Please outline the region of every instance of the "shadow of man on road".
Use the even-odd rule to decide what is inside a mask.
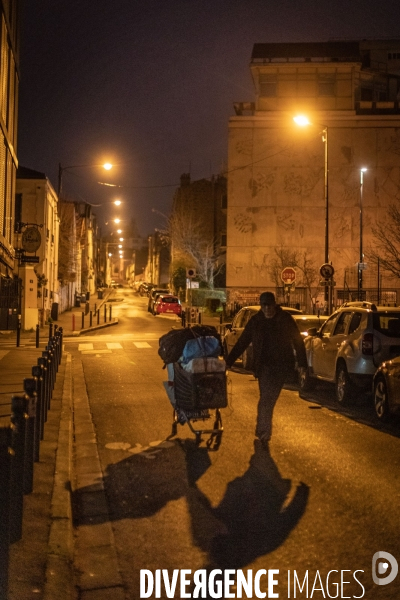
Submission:
[[[308,500],[309,490],[308,486],[301,482],[292,493],[291,481],[282,478],[269,452],[264,449],[260,442],[255,440],[255,451],[250,460],[249,467],[243,475],[228,483],[225,494],[218,506],[212,507],[209,500],[193,482],[187,497],[191,516],[193,539],[198,546],[208,554],[210,568],[231,569],[238,569],[253,562],[258,557],[270,553],[282,544],[304,514]]]

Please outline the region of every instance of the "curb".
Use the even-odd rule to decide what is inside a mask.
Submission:
[[[80,336],[81,334],[90,332],[96,330],[101,329],[118,324],[118,318],[116,318],[110,322],[92,326],[92,327],[82,329],[78,331],[74,331],[69,335],[76,337]]]
[[[104,479],[97,447],[97,438],[91,412],[82,363],[74,360],[73,371],[74,393],[73,407],[74,411],[74,457],[74,490],[79,502],[78,518],[75,522],[75,545],[74,564],[76,576],[76,584],[81,600],[91,599],[104,600],[112,598],[116,600],[124,600],[125,596],[115,548],[114,535],[104,485]]]
[[[71,497],[72,456],[72,419],[73,415],[72,402],[72,365],[70,353],[65,353],[66,359],[65,379],[63,387],[60,423],[55,463],[55,470],[51,506],[51,522],[49,535],[48,552],[43,600],[70,600],[75,597],[75,590],[73,574],[73,531]]]

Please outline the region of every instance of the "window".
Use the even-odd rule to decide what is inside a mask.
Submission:
[[[330,337],[337,319],[337,315],[336,315],[328,319],[324,325],[321,330],[322,337]]]
[[[334,335],[343,335],[347,332],[347,327],[351,319],[351,312],[343,312],[340,316],[334,331]]]
[[[354,313],[351,320],[349,330],[349,335],[355,332],[359,327],[361,322],[362,314],[360,313]]]
[[[330,75],[318,75],[318,96],[335,96],[335,78]]]
[[[260,83],[260,96],[269,97],[275,97],[277,94],[277,81],[275,75],[260,74],[259,85]]]

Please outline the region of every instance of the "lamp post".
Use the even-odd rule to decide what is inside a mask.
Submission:
[[[104,168],[106,170],[111,170],[113,166],[111,163],[105,163],[101,165],[96,164],[92,165],[88,164],[82,165],[74,165],[63,167],[62,168],[61,163],[59,163],[58,176],[58,196],[59,198],[62,190],[62,178],[64,171],[72,169],[81,168],[91,168],[100,166]]]
[[[322,140],[324,144],[324,193],[325,215],[325,221],[324,260],[325,264],[329,264],[329,186],[328,177],[329,173],[328,162],[328,126],[324,125],[322,132]],[[333,280],[329,281],[325,279],[324,294],[324,315],[330,315],[332,311],[332,288]],[[301,115],[293,117],[293,119],[296,124],[303,127],[311,124],[307,117]]]
[[[359,236],[360,236],[359,245],[359,252],[358,275],[358,300],[362,300],[363,276],[364,261],[363,248],[363,176],[367,169],[362,167],[360,170],[360,193],[359,216],[360,231]]]

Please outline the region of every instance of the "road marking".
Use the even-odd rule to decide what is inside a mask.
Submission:
[[[138,348],[151,348],[151,345],[146,342],[133,342],[134,345]]]
[[[106,349],[103,350],[85,350],[81,351],[81,354],[95,354],[96,356],[101,354],[105,354],[108,353],[109,355],[113,351]]]
[[[111,350],[116,349],[121,349],[123,348],[121,344],[119,343],[112,343],[108,342],[110,343],[106,343],[107,348]]]
[[[89,350],[93,350],[93,343],[80,343],[78,346],[78,350],[81,351]]]

